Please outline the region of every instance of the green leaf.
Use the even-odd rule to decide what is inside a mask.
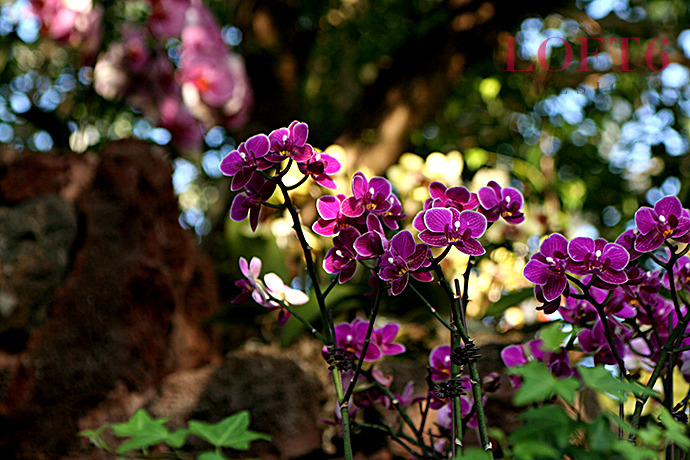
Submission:
[[[216,424],[212,424],[196,421],[189,421],[189,432],[202,438],[217,447],[227,447],[239,450],[248,450],[252,441],[261,439],[270,441],[270,437],[266,435],[248,430],[250,420],[248,411],[244,411],[225,418]]]
[[[517,392],[514,399],[515,405],[526,405],[531,403],[544,401],[550,398],[554,394],[559,396],[570,403],[574,401],[575,392],[580,388],[580,382],[573,378],[558,379],[552,375],[548,368],[544,364],[537,362],[531,362],[522,366],[511,368],[509,373],[521,376],[523,381],[521,388]]]
[[[637,433],[637,437],[644,443],[650,445],[655,445],[659,443],[661,439],[663,434],[661,429],[655,424],[648,424],[646,427],[639,429]]]
[[[620,440],[612,446],[612,451],[619,453],[625,460],[656,460],[659,458],[659,454],[655,451],[646,447],[632,444],[632,443],[626,440]]]
[[[539,332],[539,338],[543,340],[542,349],[544,351],[553,351],[558,350],[564,341],[572,332],[564,332],[561,330],[563,323],[559,321],[555,321],[541,328]]]
[[[226,456],[219,452],[213,451],[208,451],[201,454],[197,457],[197,460],[228,460]]]
[[[526,440],[526,441],[515,445],[513,450],[515,459],[521,460],[523,459],[528,460],[532,460],[536,458],[541,459],[560,459],[562,456],[559,451],[554,447],[536,440]]]
[[[604,392],[608,394],[614,399],[620,402],[624,402],[630,393],[640,396],[658,396],[656,392],[646,387],[631,382],[623,381],[615,377],[607,370],[599,365],[591,368],[585,367],[579,367],[579,371],[585,384],[590,388]]]
[[[537,408],[530,408],[519,417],[524,420],[524,424],[515,431],[509,437],[509,441],[514,444],[516,450],[518,444],[529,443],[535,441],[561,449],[567,447],[570,443],[570,439],[572,435],[578,428],[580,424],[569,417],[561,407],[553,405],[547,405]]]
[[[189,430],[185,429],[179,429],[174,432],[169,434],[167,438],[164,441],[165,444],[171,447],[176,448],[181,448],[185,443],[188,433],[189,435]]]
[[[690,449],[690,439],[685,434],[686,426],[676,421],[667,409],[662,406],[659,418],[664,427],[664,434],[667,440],[686,450]]]
[[[79,435],[90,439],[88,440],[98,448],[109,451],[112,449],[105,440],[101,436],[103,431],[111,425],[105,424],[100,427],[94,430],[84,430],[79,432]]]
[[[465,449],[463,453],[458,452],[454,460],[492,460],[493,456],[489,453],[477,447],[473,447]]]
[[[133,436],[146,431],[154,431],[158,433],[163,433],[168,434],[168,430],[164,424],[166,420],[164,419],[159,419],[153,420],[147,412],[143,409],[139,409],[128,422],[117,424],[113,424],[112,428],[115,434],[120,437],[126,437]]]
[[[618,440],[615,434],[611,430],[609,423],[603,416],[599,416],[589,424],[587,424],[587,437],[590,447],[594,451],[602,452],[606,453],[611,451],[612,447]]]
[[[111,425],[115,434],[120,437],[130,437],[130,439],[119,446],[115,452],[122,453],[149,447],[161,443],[169,436],[169,431],[165,425],[165,419],[159,419],[153,420],[144,409],[139,409],[128,422]]]
[[[496,302],[491,305],[484,316],[496,316],[500,315],[509,308],[517,305],[527,299],[533,296],[533,288],[526,288],[517,290],[503,296]]]

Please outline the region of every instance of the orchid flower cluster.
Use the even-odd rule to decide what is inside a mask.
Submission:
[[[250,137],[221,161],[219,170],[232,178],[230,188],[236,194],[231,205],[230,218],[237,222],[249,219],[250,228],[255,231],[261,223],[265,207],[286,209],[290,214],[321,314],[322,332],[317,331],[294,307],[308,301],[306,294],[288,287],[272,273],[259,280],[261,261],[255,258],[249,263],[240,258],[240,267],[245,279],[235,282],[242,292],[235,302],[251,299],[268,309],[280,309],[279,320],[281,326],[292,315],[304,324],[310,332],[324,342],[323,355],[329,365],[337,396],[336,420],[342,425],[346,458],[351,458],[350,430],[357,425],[353,418],[357,410],[378,403],[399,413],[399,425],[385,430],[397,442],[409,450],[411,455],[435,459],[448,445],[451,456],[456,454],[457,444],[445,440],[460,437],[466,427],[478,427],[481,444],[487,452],[491,449],[483,409],[483,398],[476,366],[478,351],[467,332],[464,318],[470,270],[474,258],[486,252],[480,241],[489,226],[501,218],[511,225],[524,221],[522,195],[516,188],[504,187],[493,181],[475,193],[462,186],[449,187],[438,181],[429,183],[429,197],[410,223],[417,235],[402,227],[406,214],[389,181],[382,177],[368,177],[358,171],[351,178],[351,194],[325,194],[316,200],[317,219],[311,227],[314,233],[332,240],[332,247],[323,255],[322,268],[330,277],[330,285],[322,290],[314,256],[304,234],[299,213],[291,200],[290,192],[310,179],[325,190],[338,189],[332,176],[341,170],[341,165],[337,159],[307,144],[308,125],[294,120],[289,127]],[[394,322],[377,327],[375,323],[383,293],[397,296],[410,287],[423,304],[451,333],[451,344],[431,351],[427,381],[430,391],[415,397],[413,383],[409,381],[401,395],[390,391],[392,378],[373,368],[374,364],[385,357],[404,353],[405,347],[395,341],[401,326]],[[375,299],[370,318],[335,324],[325,300],[334,287],[352,280],[359,266],[368,271]],[[443,288],[452,310],[451,321],[447,322],[414,286],[413,280],[424,283],[434,281],[434,274]],[[454,291],[445,278],[440,263],[453,248],[470,257],[465,275],[463,295],[456,279]],[[437,410],[437,427],[444,432],[429,438],[425,420],[430,409]],[[407,414],[407,408],[418,405],[424,415],[421,424],[415,424]],[[285,184],[288,172],[295,164],[302,177],[292,184]],[[283,203],[277,205],[273,198],[276,193],[282,195]],[[413,431],[414,439],[402,431],[404,427]],[[465,367],[469,368],[470,376],[460,376]],[[472,395],[465,393],[471,387]]]
[[[128,103],[169,131],[176,146],[186,149],[199,149],[203,140],[204,130],[218,124],[236,130],[247,122],[253,101],[253,93],[242,57],[230,49],[224,40],[222,30],[210,9],[199,0],[148,0],[144,2],[150,12],[142,25],[127,23],[113,33],[118,39],[109,44],[107,49],[97,56],[104,33],[104,9],[99,1],[31,0],[31,11],[42,24],[42,32],[52,39],[78,48],[80,58],[90,65],[94,59],[93,83],[95,91],[107,100],[126,99]]]
[[[647,382],[639,382],[651,389],[661,376],[664,383],[664,403],[671,412],[682,415],[687,408],[688,397],[678,406],[673,407],[673,370],[677,365],[684,378],[690,383],[690,307],[690,258],[685,255],[690,245],[690,213],[674,195],[659,200],[653,207],[642,207],[635,214],[635,227],[624,231],[613,243],[601,238],[576,237],[570,240],[556,232],[542,241],[539,251],[533,255],[524,268],[524,276],[535,285],[535,296],[542,304],[539,308],[548,314],[557,313],[567,325],[566,339],[557,350],[546,350],[539,339],[523,345],[514,345],[503,350],[502,357],[508,367],[520,366],[530,361],[544,362],[557,378],[578,377],[578,368],[570,360],[570,350],[578,350],[593,358],[595,364],[614,365],[621,378],[634,382],[642,370],[651,373]],[[638,398],[632,424],[637,423],[646,398]],[[520,378],[515,376],[514,383],[519,386]]]

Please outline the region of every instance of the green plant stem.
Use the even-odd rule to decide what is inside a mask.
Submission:
[[[303,184],[308,180],[309,176],[310,175],[305,175],[303,178],[296,183],[292,185],[288,186],[286,186],[287,190],[293,190],[297,188]]]
[[[661,350],[659,358],[646,385],[649,389],[653,388],[661,374],[667,359],[673,352],[676,347],[676,341],[680,339],[684,333],[690,319],[690,311],[685,316],[679,315],[679,322],[669,335],[668,339]],[[679,254],[674,251],[677,247],[667,244],[671,252],[669,259],[665,264],[652,256],[659,264],[667,270],[668,275],[671,288],[672,299],[676,311],[680,311],[679,300],[675,288],[675,281],[673,278],[673,266],[680,256],[686,253],[690,247],[688,244]],[[632,428],[636,430],[639,426],[643,408],[650,396],[637,397],[636,403],[631,422]],[[635,435],[631,433],[629,437],[630,441],[635,442]],[[665,394],[665,398],[669,396]]]
[[[332,374],[341,416],[343,433],[344,449],[344,458],[347,460],[353,460],[353,455],[351,439],[351,433],[349,415],[349,398],[345,400],[340,371],[336,368],[334,368]]]
[[[379,283],[379,286],[369,322],[364,342],[358,363],[352,378],[351,379],[345,394],[344,399],[347,401],[352,394],[356,385],[357,380],[361,372],[365,357],[370,343],[376,317],[378,313],[383,291],[382,287]]]
[[[285,204],[275,204],[264,201],[261,201],[261,205],[269,208],[276,209],[283,209],[285,208]]]
[[[452,333],[457,333],[457,329],[450,325],[437,311],[428,301],[423,295],[412,283],[407,284],[412,290],[419,298],[427,309],[431,312],[438,321]]]
[[[474,401],[474,405],[476,408],[479,432],[481,445],[484,450],[490,452],[493,458],[492,447],[488,435],[488,428],[485,415],[481,391],[481,381],[476,362],[469,362],[470,377],[472,386]],[[461,304],[458,304],[463,324],[463,329],[467,329],[465,321],[467,305],[469,302],[469,280],[472,267],[474,263],[474,257],[470,255],[463,277],[463,295],[458,297]]]
[[[417,441],[405,434],[399,431],[395,432],[393,429],[386,425],[381,425],[369,423],[353,422],[356,427],[373,429],[387,433],[393,440],[399,444],[414,456],[414,455],[418,454],[412,448],[403,441],[403,439],[416,446],[420,447]]]
[[[419,429],[416,428],[414,423],[407,413],[407,412],[400,402],[390,389],[373,378],[370,371],[364,371],[367,376],[383,394],[389,399],[400,415],[402,419],[421,441],[421,437],[424,423],[421,425]]]
[[[279,180],[278,185],[282,193],[286,207],[293,221],[293,227],[297,235],[300,245],[302,248],[308,272],[312,280],[312,284],[314,289],[318,304],[324,329],[325,337],[325,343],[329,348],[333,346],[334,342],[334,337],[332,337],[330,329],[326,326],[329,324],[327,310],[324,297],[321,291],[317,275],[316,268],[311,251],[310,247],[303,232],[298,212],[291,201],[287,187]]]
[[[325,299],[334,287],[338,284],[338,280],[339,276],[337,274],[332,280],[328,287],[327,288],[323,293],[322,295],[324,299]]]
[[[312,280],[312,283],[317,300],[324,329],[324,342],[330,352],[333,348],[335,343],[335,337],[331,332],[328,311],[325,304],[325,297],[322,292],[319,283],[316,268],[309,244],[302,229],[298,211],[293,204],[290,198],[288,189],[282,180],[278,180],[277,184],[280,189],[283,196],[286,207],[293,221],[293,227],[297,235],[300,245],[302,248],[308,272]],[[349,415],[349,398],[345,399],[340,371],[337,368],[333,370],[332,374],[342,420],[343,437],[344,445],[344,456],[346,460],[352,460],[353,456]],[[288,169],[286,168],[283,173]]]
[[[285,308],[288,312],[302,323],[312,335],[321,341],[322,343],[327,344],[325,337],[321,334],[303,317],[290,305],[285,302],[281,300],[276,298],[268,293],[265,293],[268,295],[269,299],[279,304],[283,308]]]
[[[591,283],[585,286],[580,280],[569,275],[567,275],[568,279],[574,282],[583,292],[583,299],[587,301],[594,306],[602,323],[604,334],[608,344],[611,349],[620,372],[621,378],[625,378],[626,380],[630,380],[630,376],[625,367],[625,365],[615,344],[614,339],[607,317],[604,307],[609,298],[602,303],[597,302],[590,293],[589,290]]]
[[[481,387],[481,382],[476,363],[471,361],[468,365],[470,372],[470,381],[474,398],[477,406],[477,416],[481,447],[486,451],[490,453],[493,459],[491,442],[489,440],[488,431],[482,402]],[[458,319],[461,317],[459,311],[457,299],[445,277],[440,265],[436,264],[433,268],[446,295],[449,301],[451,310]],[[458,334],[465,344],[470,343],[470,339],[462,323],[458,321],[455,325],[458,331]],[[468,281],[471,268],[471,257],[464,275]]]

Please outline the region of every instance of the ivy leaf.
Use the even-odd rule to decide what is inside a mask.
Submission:
[[[139,409],[128,422],[116,424],[111,426],[115,434],[120,437],[127,437],[136,435],[144,431],[153,431],[167,434],[168,430],[164,424],[166,420],[164,419],[159,419],[153,420],[147,412],[143,409]]]
[[[649,424],[643,428],[642,428],[637,431],[637,435],[642,442],[649,445],[654,445],[658,444],[661,440],[663,434],[661,429],[655,424]]]
[[[181,448],[185,443],[188,433],[189,435],[189,430],[185,429],[179,429],[174,432],[169,434],[167,438],[164,441],[165,444],[171,447],[176,448]]]
[[[561,328],[563,324],[559,321],[555,321],[541,328],[539,332],[539,338],[543,340],[541,347],[543,351],[553,351],[558,350],[564,341],[572,332],[563,332]]]
[[[266,435],[249,430],[250,419],[248,411],[243,411],[224,419],[216,424],[212,424],[195,421],[189,421],[189,432],[202,438],[217,447],[227,447],[239,450],[248,450],[252,441],[261,439],[270,441],[270,437]]]
[[[656,460],[659,458],[659,454],[655,451],[649,448],[642,446],[633,444],[626,440],[620,440],[612,446],[612,450],[620,454],[625,460]]]
[[[225,456],[220,452],[212,451],[208,451],[201,454],[197,457],[197,460],[228,460],[226,456]]]
[[[528,440],[515,445],[513,450],[515,459],[524,459],[528,460],[539,459],[558,459],[562,458],[561,453],[554,447],[536,440]]]
[[[623,381],[615,377],[607,370],[603,367],[597,366],[592,368],[584,367],[579,367],[578,370],[583,380],[588,387],[607,393],[613,398],[620,402],[624,402],[627,398],[628,394],[631,393],[637,396],[658,396],[658,394],[649,388],[631,382]]]
[[[544,401],[550,398],[554,394],[559,396],[570,403],[574,401],[575,392],[580,388],[580,382],[573,378],[559,379],[553,376],[546,366],[538,362],[531,362],[522,366],[511,368],[509,373],[518,375],[522,377],[523,382],[521,387],[517,392],[514,399],[515,405],[526,405],[531,403]]]
[[[509,436],[509,441],[515,445],[515,454],[517,457],[517,446],[521,444],[529,444],[533,442],[537,442],[541,444],[555,447],[562,449],[570,445],[570,439],[580,425],[579,423],[569,417],[561,407],[553,405],[547,405],[537,408],[530,408],[519,417],[524,420],[524,424]],[[524,447],[530,451],[531,447]]]
[[[591,450],[605,453],[609,453],[612,447],[618,440],[616,435],[612,431],[608,422],[605,417],[599,416],[589,424],[587,424],[587,438],[589,442]]]
[[[162,419],[153,420],[144,409],[139,409],[128,422],[112,425],[113,432],[120,437],[130,437],[132,438],[119,446],[115,452],[122,453],[132,450],[136,450],[152,446],[161,443],[169,436],[169,432],[167,428],[164,424],[166,420]]]
[[[94,430],[84,430],[79,432],[79,436],[87,437],[91,443],[95,445],[97,448],[109,451],[110,447],[107,443],[101,436],[102,432],[110,425],[105,424],[100,427]]]
[[[493,456],[489,453],[477,447],[474,447],[466,449],[462,453],[458,451],[455,460],[492,460]]]
[[[664,434],[667,440],[687,451],[690,447],[690,439],[685,434],[686,426],[676,421],[667,409],[662,406],[659,418],[665,429]]]

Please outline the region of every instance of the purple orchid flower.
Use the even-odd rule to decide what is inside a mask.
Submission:
[[[690,258],[686,255],[678,259],[674,265],[674,284],[676,291],[685,290],[690,292]],[[668,272],[664,271],[661,281],[663,285],[666,289],[670,289],[671,287],[669,280]]]
[[[384,356],[393,356],[405,352],[405,346],[398,343],[393,343],[400,329],[400,324],[396,323],[390,323],[378,328],[374,329],[371,341],[376,344],[376,345]]]
[[[638,237],[639,232],[636,228],[625,230],[615,241],[615,243],[618,244],[628,251],[630,258],[630,262],[637,259],[643,254],[635,249],[635,242]]]
[[[582,350],[588,353],[594,354],[595,362],[599,364],[616,364],[615,356],[604,334],[604,325],[599,318],[592,328],[585,328],[578,333],[578,340]],[[622,357],[626,352],[627,346],[626,344],[632,336],[632,331],[623,324],[610,317],[606,319],[612,332],[614,345]]]
[[[304,292],[287,286],[277,274],[273,273],[269,273],[264,276],[264,284],[266,288],[266,293],[272,297],[281,301],[289,305],[301,305],[307,303],[309,298]],[[270,310],[276,309],[280,309],[278,322],[281,326],[285,324],[292,314],[276,302],[267,296],[265,302],[261,304]]]
[[[354,218],[361,216],[366,212],[381,215],[390,209],[393,205],[391,184],[387,179],[380,177],[374,177],[368,182],[362,172],[356,172],[352,178],[352,188],[353,196],[346,199],[342,205],[342,211],[346,216]]]
[[[561,378],[572,377],[575,373],[575,369],[571,366],[569,356],[566,349],[562,347],[557,351],[547,351],[543,350],[543,340],[537,339],[528,342],[522,345],[511,345],[503,349],[501,353],[501,357],[504,363],[508,368],[521,366],[530,361],[535,360],[547,364],[552,374],[557,377]],[[519,388],[523,382],[518,375],[510,375],[511,382],[515,388]]]
[[[388,200],[391,205],[388,210],[380,214],[380,216],[383,222],[389,229],[396,230],[399,228],[398,222],[406,217],[406,215],[403,211],[402,206],[399,200],[395,195],[391,194]]]
[[[452,426],[452,406],[448,403],[439,409],[437,413],[437,422],[439,426],[447,430],[450,430]],[[472,413],[473,401],[469,394],[460,396],[461,415],[463,419]],[[472,428],[478,428],[478,421],[476,411],[467,422],[467,427]],[[469,388],[469,379],[465,375],[462,380],[466,380],[465,386]],[[484,402],[486,398],[482,397]]]
[[[404,388],[402,393],[395,393],[394,401],[396,401],[404,408],[425,400],[427,396],[421,395],[414,396],[414,381],[409,381]],[[393,402],[386,397],[384,401],[384,406],[388,409],[392,408]]]
[[[262,261],[254,256],[249,264],[244,257],[240,257],[239,262],[241,272],[246,278],[235,282],[236,285],[243,290],[232,302],[234,304],[242,303],[248,301],[251,297],[258,303],[263,305],[266,300],[264,289],[259,280],[262,265]]]
[[[448,345],[441,345],[434,348],[429,355],[429,367],[431,371],[431,380],[434,382],[442,382],[451,379],[451,347]]]
[[[269,139],[265,134],[260,134],[252,137],[239,145],[238,149],[230,152],[220,163],[219,168],[224,175],[233,177],[230,190],[235,191],[242,189],[252,178],[256,170],[261,170],[268,169],[271,165],[261,161],[269,150]]]
[[[570,259],[566,265],[566,269],[572,273],[579,275],[590,274],[596,275],[600,279],[606,283],[614,285],[619,285],[627,282],[627,276],[624,270],[629,261],[630,257],[629,253],[621,246],[615,243],[609,243],[603,238],[594,239],[585,237],[579,237],[572,240],[568,245],[568,252]]]
[[[336,345],[354,357],[359,358],[361,354],[366,336],[368,326],[368,322],[359,318],[355,318],[351,323],[341,323],[335,326]],[[364,361],[370,362],[379,360],[383,355],[381,351],[375,343],[370,342]]]
[[[558,311],[566,322],[574,325],[579,325],[579,326],[593,323],[597,317],[597,311],[589,302],[583,299],[576,299],[572,297],[567,297],[564,304],[558,310]]]
[[[460,212],[454,208],[432,208],[418,214],[415,218],[414,228],[424,228],[418,236],[422,241],[434,247],[443,247],[451,244],[462,253],[475,256],[484,254],[485,250],[476,238],[480,237],[485,233],[487,226],[487,219],[478,212],[468,210]]]
[[[526,265],[523,273],[526,279],[531,282],[542,287],[542,291],[544,298],[547,302],[551,302],[561,296],[568,284],[565,270],[568,257],[568,243],[566,238],[558,233],[554,233],[548,237],[542,242],[539,253],[534,254]]]
[[[267,138],[270,140],[270,152],[266,156],[266,160],[270,161],[274,163],[279,163],[288,158],[290,158],[299,163],[303,163],[310,159],[313,154],[313,150],[312,146],[306,143],[308,135],[308,127],[306,123],[294,121],[286,128],[282,128],[272,131]]]
[[[304,174],[311,176],[314,181],[321,186],[330,189],[336,189],[337,186],[330,175],[339,172],[341,168],[341,164],[338,160],[327,154],[323,153],[316,153],[304,162],[298,163],[299,170]]]
[[[477,208],[479,203],[476,193],[472,193],[462,186],[457,186],[448,188],[440,182],[436,181],[429,184],[429,193],[431,197],[425,204],[425,209],[438,207],[453,208],[459,211],[469,210],[473,210]]]
[[[357,255],[357,260],[366,260],[376,258],[381,256],[390,248],[390,242],[387,240],[380,222],[376,216],[370,214],[367,218],[367,231],[357,239],[353,245]]]
[[[245,185],[245,191],[236,195],[232,202],[230,216],[233,221],[239,222],[245,220],[249,215],[251,228],[254,232],[258,225],[261,213],[261,202],[266,200],[271,197],[276,187],[275,183],[267,180],[258,175],[252,175],[249,181]]]
[[[524,214],[521,211],[524,201],[522,194],[516,189],[509,187],[501,188],[499,184],[494,181],[490,181],[487,186],[481,188],[478,192],[478,197],[480,204],[479,212],[485,216],[489,222],[494,222],[501,218],[511,224],[519,224],[525,220]]]
[[[544,296],[542,286],[538,285],[535,285],[534,290],[534,295],[536,299],[540,304],[540,305],[536,307],[536,310],[542,310],[546,314],[551,314],[558,310],[561,305],[561,296],[559,296],[554,299],[550,301],[547,301]],[[566,284],[565,294],[566,298],[569,294],[569,284]]]
[[[644,253],[653,251],[662,246],[666,239],[672,238],[682,242],[688,242],[690,227],[690,219],[684,215],[683,209],[679,199],[675,196],[668,196],[661,199],[655,204],[653,209],[648,207],[642,207],[635,214],[635,220],[639,234],[634,244],[635,250]]]
[[[324,259],[323,266],[324,270],[330,274],[337,274],[339,283],[342,284],[350,280],[356,271],[357,263],[356,259],[357,257],[354,247],[355,240],[360,237],[360,232],[353,228],[344,228],[333,240],[334,246],[328,250]]]
[[[320,217],[312,226],[312,230],[316,233],[322,236],[333,236],[338,234],[342,229],[350,227],[360,228],[364,222],[364,218],[354,218],[346,216],[342,211],[342,205],[346,198],[342,193],[336,196],[324,196],[319,198],[316,203],[316,207]]]
[[[398,295],[405,289],[408,283],[410,275],[416,279],[423,282],[430,282],[433,278],[430,272],[421,272],[415,273],[415,271],[431,264],[429,257],[431,253],[430,248],[425,244],[421,244],[415,243],[413,236],[409,231],[405,230],[398,233],[391,239],[389,250],[382,254],[380,268],[378,275],[381,280],[391,283],[389,290],[389,295]]]

